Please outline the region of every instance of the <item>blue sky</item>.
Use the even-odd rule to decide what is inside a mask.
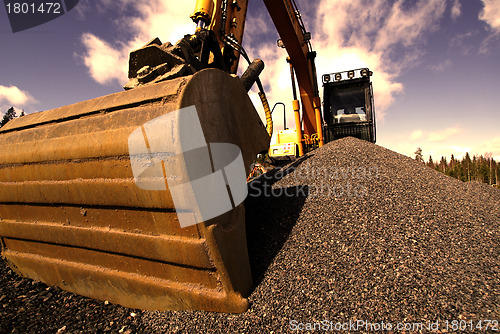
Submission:
[[[500,73],[500,0],[359,1],[333,0],[296,0],[307,28],[311,31],[313,47],[318,53],[317,63],[318,75],[367,66],[373,71],[377,124],[378,144],[409,156],[420,146],[426,159],[430,153],[435,159],[443,155],[461,157],[467,150],[472,154],[490,153],[500,161],[500,97],[498,80]],[[38,27],[14,34],[10,28],[4,6],[0,8],[0,112],[4,113],[10,106],[28,113],[45,110],[120,91],[126,80],[128,53],[158,35],[163,42],[175,42],[185,34],[193,32],[193,24],[189,18],[195,2],[163,0],[138,1],[128,0],[80,0],[79,4],[66,15]],[[266,64],[263,80],[271,105],[281,100],[287,104],[287,125],[292,124],[290,80],[284,50],[276,47],[277,34],[261,0],[250,0],[244,44],[250,56],[262,58]],[[282,114],[275,116],[275,129],[282,129]],[[254,93],[250,93],[257,109],[262,109]]]

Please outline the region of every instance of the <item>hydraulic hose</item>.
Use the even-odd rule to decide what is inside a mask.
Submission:
[[[270,136],[272,136],[273,130],[273,123],[271,115],[271,111],[268,102],[267,98],[263,90],[260,90],[258,94],[260,98],[265,112],[266,120],[266,128],[269,135]]]
[[[259,89],[259,93],[258,94],[260,98],[265,112],[266,118],[266,128],[269,136],[272,136],[273,130],[273,123],[271,114],[271,110],[266,96],[264,90],[263,86],[258,76],[255,81]],[[239,52],[241,56],[243,56],[246,61],[251,65],[252,63],[249,58],[242,46],[230,36],[225,35],[223,41],[227,44],[234,48],[235,50]]]

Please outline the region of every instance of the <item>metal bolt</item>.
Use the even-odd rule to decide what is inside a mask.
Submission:
[[[237,0],[234,0],[232,3],[233,6],[236,7],[237,11],[240,11],[241,9],[241,7],[239,5]]]

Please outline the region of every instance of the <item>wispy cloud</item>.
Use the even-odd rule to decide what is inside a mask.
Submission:
[[[15,109],[19,109],[23,108],[32,104],[38,103],[38,101],[34,98],[27,92],[22,90],[15,86],[6,86],[0,85],[0,112],[5,113],[9,107],[15,107]]]
[[[452,5],[451,12],[451,17],[454,21],[455,20],[461,15],[461,4],[459,0],[454,0]]]
[[[393,144],[391,148],[410,157],[414,157],[414,152],[417,147],[422,147],[425,159],[428,160],[428,156],[431,155],[435,161],[442,156],[450,158],[453,154],[455,158],[460,159],[468,152],[470,156],[479,155],[485,156],[489,152],[495,160],[500,162],[500,136],[492,136],[490,139],[482,141],[475,141],[459,140],[467,135],[466,131],[458,126],[454,126],[435,131],[427,131],[419,129],[413,131],[410,135],[408,140],[402,135],[399,141]],[[472,133],[468,133],[469,137]]]
[[[481,143],[478,148],[478,151],[480,154],[491,153],[494,159],[498,162],[500,162],[500,137],[495,137]]]
[[[398,152],[413,158],[416,147],[421,147],[426,161],[430,154],[436,162],[442,156],[449,158],[453,155],[456,159],[462,159],[467,152],[471,157],[475,155],[485,155],[489,153],[496,161],[500,162],[500,136],[492,136],[486,140],[470,140],[470,138],[480,138],[481,133],[474,133],[470,130],[465,130],[459,125],[453,126],[433,131],[429,131],[418,129],[411,132],[409,136],[402,133],[397,135],[393,143],[391,143],[390,148]]]
[[[462,133],[462,129],[458,127],[452,127],[441,130],[429,133],[427,139],[430,142],[441,142],[446,140],[461,133]]]
[[[424,133],[422,130],[416,130],[411,133],[410,138],[411,141],[415,141],[421,139],[423,137]]]
[[[437,64],[429,65],[428,68],[429,68],[433,71],[438,72],[445,72],[449,70],[453,65],[453,62],[449,59],[447,59],[442,62]]]
[[[469,31],[469,32],[462,34],[458,34],[451,39],[449,43],[450,48],[456,49],[461,55],[469,55],[474,49],[474,44],[470,43],[470,41],[474,38],[475,38],[478,33],[478,31]]]
[[[415,130],[411,133],[409,137],[410,141],[433,142],[441,142],[446,140],[463,132],[462,128],[457,126],[453,126],[455,127],[450,127],[440,130],[429,132],[419,129]]]

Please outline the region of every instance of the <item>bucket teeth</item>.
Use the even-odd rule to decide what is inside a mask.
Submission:
[[[168,42],[162,44],[159,38],[155,38],[139,49],[135,50],[130,53],[128,74],[129,80],[124,86],[125,91],[131,89],[144,85],[150,84],[193,74],[198,71],[207,68],[218,68],[226,71],[226,67],[217,38],[213,31],[202,29],[191,35],[187,35],[174,45]],[[209,58],[212,53],[213,59]]]
[[[129,82],[124,85],[124,89],[128,90],[145,84],[158,82],[194,73],[183,58],[174,53],[175,47],[169,43],[161,44],[160,40],[156,38],[145,46],[135,51],[131,52],[129,62]]]

